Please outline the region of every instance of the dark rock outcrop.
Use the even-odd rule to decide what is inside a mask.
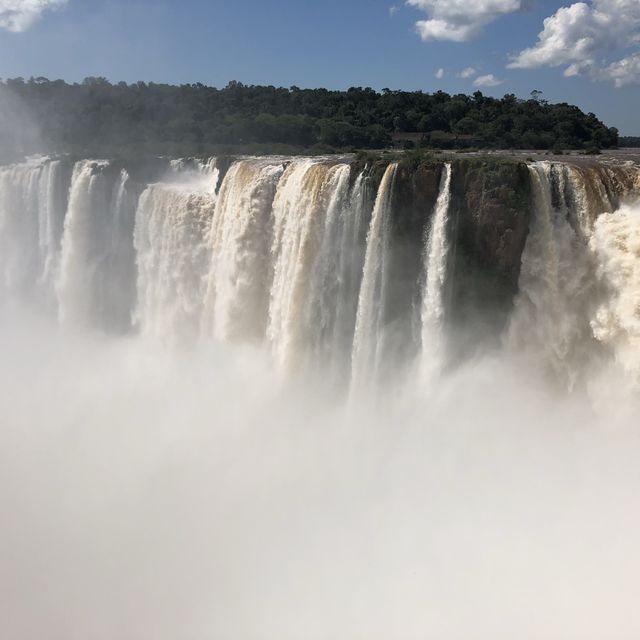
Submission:
[[[453,162],[451,205],[452,229],[452,255],[450,301],[452,327],[458,332],[458,349],[466,350],[477,340],[499,335],[506,321],[518,289],[522,253],[526,243],[533,206],[529,171],[524,163],[505,160],[467,158]]]

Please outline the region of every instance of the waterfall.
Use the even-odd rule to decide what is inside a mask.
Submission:
[[[352,389],[359,389],[366,385],[367,380],[375,380],[379,371],[383,354],[385,293],[387,284],[387,264],[389,237],[389,220],[392,204],[393,188],[398,165],[394,163],[388,166],[382,179],[375,202],[366,242],[366,250],[362,282],[359,295],[352,355]]]
[[[44,168],[40,182],[39,193],[40,204],[39,209],[39,226],[40,272],[39,283],[50,305],[53,303],[55,284],[58,273],[67,196],[65,190],[63,171],[63,165],[61,161],[51,161]]]
[[[333,271],[336,263],[328,264],[332,259],[328,254],[326,238],[327,225],[335,214],[336,202],[344,203],[348,193],[349,165],[330,165],[314,160],[306,159],[293,162],[284,173],[279,183],[273,205],[273,240],[271,250],[273,261],[273,283],[271,287],[267,336],[277,361],[285,369],[300,365],[310,345],[318,345],[326,325],[326,315],[318,312],[320,290],[328,277],[326,270]]]
[[[0,265],[4,291],[22,292],[34,279],[36,268],[37,242],[38,199],[39,193],[38,184],[42,168],[39,163],[34,165],[16,166],[2,169],[0,176]]]
[[[123,334],[134,332],[168,341],[205,340],[263,343],[272,354],[277,368],[286,371],[314,370],[340,389],[351,379],[352,390],[380,378],[384,368],[396,370],[416,361],[428,376],[442,364],[447,318],[446,291],[454,275],[447,270],[454,247],[448,233],[452,217],[452,165],[444,162],[438,188],[435,169],[420,188],[439,189],[432,212],[411,211],[405,172],[399,175],[397,164],[388,165],[374,195],[373,167],[355,171],[353,162],[340,158],[236,158],[219,186],[218,160],[171,160],[163,177],[153,184],[139,182],[139,175],[112,161],[33,158],[21,164],[0,167],[0,301],[15,300],[56,316],[63,326]],[[627,376],[638,376],[637,271],[637,209],[629,199],[640,190],[640,171],[627,165],[540,162],[529,164],[533,214],[522,257],[518,289],[502,344],[508,351],[571,389],[607,359],[620,365]],[[419,319],[419,343],[406,335],[417,315]],[[412,235],[425,228],[421,256]],[[499,224],[478,227],[482,233],[500,232]]]
[[[367,224],[373,203],[370,196],[369,179],[363,171],[357,176],[350,194],[346,194],[345,175],[336,192],[337,196],[333,200],[332,214],[327,217],[331,224],[326,235],[323,278],[317,280],[319,285],[322,281],[325,287],[316,298],[317,304],[321,306],[325,318],[326,336],[322,363],[334,379],[341,380],[350,374],[351,354],[357,316],[357,306],[365,259]]]
[[[595,186],[596,182],[590,179],[590,175],[573,167],[566,167],[567,178],[567,187],[569,198],[573,205],[573,209],[574,213],[573,218],[569,217],[569,221],[573,223],[574,228],[579,235],[584,238],[588,238],[591,234],[593,229],[593,224],[600,210],[603,206],[607,206],[601,198],[596,204],[593,197],[589,197],[589,188],[591,187],[601,195],[601,191]]]
[[[197,158],[181,158],[171,160],[169,164],[171,179],[177,179],[183,182],[190,178],[196,180],[202,177],[213,177],[217,182],[217,158],[213,157],[204,160]]]
[[[49,161],[45,158],[33,160],[24,164],[0,168],[0,288],[24,296],[38,297],[49,303],[53,298],[53,289],[60,252],[60,246],[65,205],[62,165],[61,161]]]
[[[506,339],[509,347],[542,370],[546,370],[567,387],[572,388],[582,379],[595,374],[611,359],[618,363],[630,380],[640,383],[640,302],[637,284],[640,279],[640,217],[637,206],[626,204],[615,210],[610,174],[549,163],[536,163],[530,167],[534,194],[535,212],[522,260],[520,286]]]
[[[590,242],[590,247],[597,257],[598,275],[604,286],[604,292],[599,305],[590,322],[596,339],[611,349],[617,363],[621,365],[624,371],[632,376],[636,384],[640,384],[640,204],[622,206],[618,211],[601,215],[596,221],[593,235]]]
[[[129,327],[132,301],[131,279],[133,266],[132,221],[135,202],[128,190],[129,176],[125,170],[115,174],[109,162],[85,160],[75,164],[71,181],[68,209],[65,216],[59,274],[56,287],[58,298],[58,316],[62,325],[73,327],[97,328],[110,332],[123,332]]]
[[[589,324],[595,293],[594,261],[588,250],[587,240],[576,232],[570,223],[577,215],[566,198],[567,178],[565,167],[545,162],[530,166],[534,200],[534,215],[528,240],[523,254],[519,293],[509,328],[508,339],[510,345],[540,367],[548,370],[570,388],[574,386],[593,354],[594,343]],[[581,184],[573,180],[574,189]]]
[[[336,306],[345,295],[349,295],[345,260],[354,255],[357,250],[355,245],[349,243],[350,237],[347,218],[357,224],[358,212],[351,208],[349,184],[351,170],[348,165],[337,165],[328,172],[323,187],[326,192],[326,200],[320,213],[321,218],[318,222],[319,244],[309,283],[309,290],[305,304],[306,308],[304,322],[309,331],[306,348],[313,363],[319,366],[326,367],[331,361],[335,369],[348,362],[348,357],[339,362],[339,357],[349,352],[345,345],[341,345],[341,336],[349,332],[348,320],[345,316],[340,317]],[[347,313],[344,305],[340,311]]]
[[[184,182],[178,181],[168,184],[155,184],[148,187],[141,195],[136,213],[134,236],[137,268],[137,304],[133,320],[143,335],[169,339],[192,339],[199,334],[210,254],[206,244],[216,204],[215,185],[217,177],[206,175],[198,180],[189,174]]]
[[[114,185],[108,209],[110,229],[107,239],[108,245],[103,284],[103,307],[109,329],[122,333],[131,330],[132,316],[136,301],[135,271],[136,256],[133,240],[136,207],[138,202],[138,191],[131,183],[131,179],[127,171],[123,169],[119,173]]]
[[[284,170],[283,164],[259,160],[238,161],[230,168],[220,188],[209,239],[211,258],[204,301],[203,330],[221,340],[240,339],[263,339],[266,331],[269,287],[271,283],[270,241],[271,235],[271,210],[277,184]]]
[[[447,273],[448,252],[449,248],[447,235],[451,194],[451,164],[447,163],[444,167],[439,193],[425,242],[424,265],[424,285],[421,314],[422,328],[421,334],[422,342],[422,363],[423,369],[431,368],[439,356],[443,338],[442,334],[445,312],[445,298],[444,291]]]
[[[102,178],[107,162],[81,161],[74,166],[69,199],[69,205],[64,224],[60,275],[57,285],[59,305],[59,318],[62,325],[90,327],[95,320],[99,320],[95,296],[97,285],[97,270],[101,261],[104,257],[103,244],[103,235],[108,230],[100,222],[106,208],[106,191]]]
[[[347,366],[355,321],[355,307],[363,249],[362,226],[365,215],[364,176],[357,176],[352,189],[350,165],[303,159],[287,164],[266,160],[245,160],[234,163],[224,179],[216,205],[210,236],[211,263],[207,280],[203,320],[203,330],[221,340],[240,339],[267,339],[279,364],[286,369],[302,364],[330,366],[336,373]]]

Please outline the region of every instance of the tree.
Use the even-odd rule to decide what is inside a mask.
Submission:
[[[368,87],[352,87],[347,91],[245,85],[234,79],[223,90],[197,83],[176,86],[146,82],[112,84],[103,77],[89,77],[79,84],[68,84],[61,80],[15,78],[0,82],[0,89],[39,125],[41,136],[18,136],[6,126],[0,136],[0,148],[4,154],[25,153],[68,153],[96,156],[142,152],[159,155],[208,153],[229,152],[276,152],[297,153],[323,145],[323,149],[381,148],[389,145],[393,132],[423,132],[426,146],[463,146],[468,143],[455,136],[474,135],[474,145],[490,148],[550,148],[558,141],[565,148],[585,149],[585,144],[605,148],[617,145],[618,131],[608,127],[594,115],[567,104],[548,104],[537,90],[525,101],[510,93],[498,100],[476,91],[474,95],[394,91],[386,89],[379,93]]]

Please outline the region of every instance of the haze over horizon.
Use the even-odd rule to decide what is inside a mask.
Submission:
[[[640,3],[636,0],[594,0],[572,3],[561,0],[478,0],[471,2],[436,0],[410,0],[393,4],[392,0],[354,0],[347,5],[334,0],[301,4],[288,0],[248,1],[240,5],[219,0],[188,0],[178,5],[170,0],[0,0],[0,78],[41,76],[77,82],[88,76],[103,76],[112,81],[184,83],[199,82],[221,87],[232,79],[248,84],[346,89],[350,86],[469,93],[479,90],[497,97],[509,92],[527,98],[532,90],[540,90],[551,102],[568,102],[596,115],[625,135],[640,135],[635,112],[640,96]]]

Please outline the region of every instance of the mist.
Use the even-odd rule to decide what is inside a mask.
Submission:
[[[432,638],[505,640],[637,638],[640,513],[640,409],[634,267],[637,263],[637,206],[621,186],[617,203],[604,188],[594,217],[580,196],[600,178],[618,187],[627,174],[597,174],[554,163],[532,164],[535,210],[510,319],[490,341],[483,324],[467,357],[447,358],[458,342],[470,343],[468,322],[460,332],[448,321],[457,210],[453,195],[456,165],[446,162],[433,176],[432,212],[418,220],[421,241],[395,248],[399,164],[390,163],[375,185],[366,166],[357,176],[343,159],[241,158],[226,171],[214,161],[171,162],[158,183],[142,184],[124,168],[109,161],[38,160],[0,169],[0,635],[11,640],[161,640],[210,638],[252,640]],[[410,270],[399,261],[414,249],[426,268],[410,286],[393,278]]]
[[[636,541],[640,533],[638,408],[609,406],[599,413],[584,396],[560,397],[501,357],[485,357],[447,376],[428,389],[415,388],[365,399],[349,406],[319,399],[309,381],[275,383],[264,354],[252,348],[225,348],[210,342],[194,350],[163,346],[148,341],[65,334],[38,320],[2,318],[0,501],[3,512],[0,615],[5,638],[354,638],[417,637],[466,638],[634,638],[640,631],[636,582],[640,564]]]
[[[42,152],[43,148],[40,129],[36,119],[31,112],[31,106],[21,99],[19,95],[13,91],[10,85],[0,82],[0,163],[14,162],[29,154]]]

